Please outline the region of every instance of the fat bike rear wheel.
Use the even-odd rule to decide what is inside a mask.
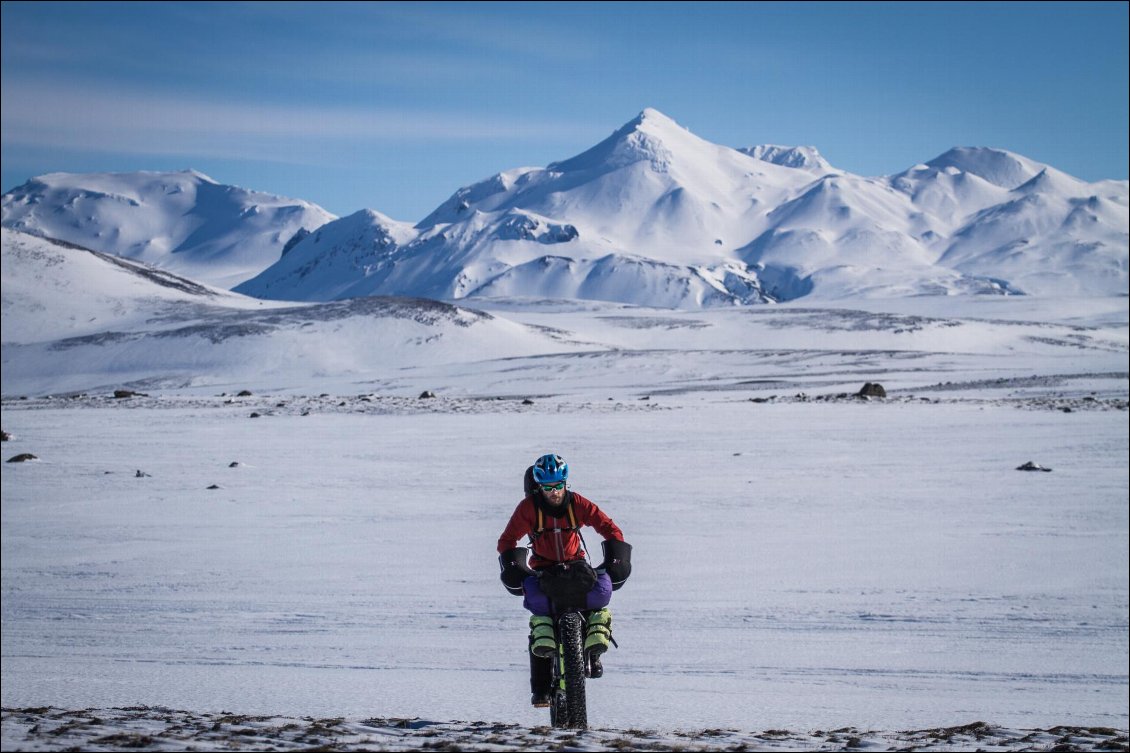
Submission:
[[[569,728],[569,718],[567,698],[563,689],[555,689],[551,696],[550,707],[551,726],[554,728]]]

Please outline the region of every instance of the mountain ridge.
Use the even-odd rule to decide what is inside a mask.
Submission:
[[[707,142],[657,110],[647,108],[593,147],[544,167],[513,168],[459,189],[418,223],[400,222],[369,208],[319,224],[295,222],[274,233],[260,270],[232,287],[238,292],[264,299],[322,301],[370,295],[407,295],[454,301],[472,297],[578,298],[672,308],[757,304],[801,297],[824,300],[864,297],[955,294],[1116,295],[1127,292],[1128,182],[1087,183],[1027,157],[996,148],[958,147],[892,176],[862,177],[832,167],[814,147],[760,146],[733,148]],[[17,213],[19,191],[4,196],[4,225],[27,231],[26,213]],[[251,216],[268,213],[276,205],[243,207]],[[74,221],[78,208],[62,206],[61,215]],[[190,179],[206,187],[207,176],[189,172]],[[169,256],[143,260],[167,266]],[[196,257],[207,268],[208,253]]]

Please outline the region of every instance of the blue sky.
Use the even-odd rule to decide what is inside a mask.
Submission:
[[[861,175],[893,174],[957,146],[1000,146],[1088,180],[1128,178],[1128,3],[376,3],[2,3],[2,187],[5,191],[42,173],[197,169],[224,183],[312,201],[341,216],[368,207],[400,220],[417,222],[458,188],[503,170],[563,160],[592,146],[647,107],[656,108],[708,141],[732,146],[813,145],[835,166]]]

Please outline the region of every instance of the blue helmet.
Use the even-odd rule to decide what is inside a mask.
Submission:
[[[568,465],[562,457],[554,454],[548,454],[540,457],[533,465],[533,478],[539,484],[550,484],[567,481],[569,470]]]

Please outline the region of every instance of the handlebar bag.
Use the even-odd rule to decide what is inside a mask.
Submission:
[[[577,560],[571,562],[557,563],[540,571],[539,584],[542,591],[554,602],[561,605],[584,607],[587,594],[591,591],[597,580],[596,573],[586,560]]]

